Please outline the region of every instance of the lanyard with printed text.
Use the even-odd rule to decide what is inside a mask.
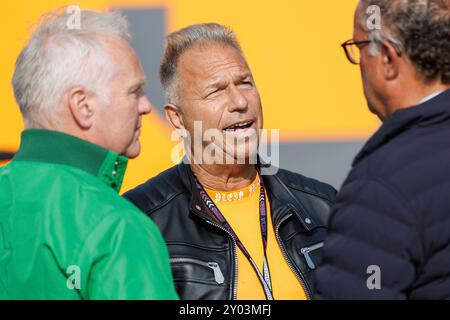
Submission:
[[[195,178],[196,186],[200,193],[202,200],[214,216],[233,237],[236,243],[250,263],[255,271],[264,290],[265,294],[267,300],[274,300],[272,289],[271,278],[267,260],[267,213],[265,197],[265,191],[263,181],[264,180],[260,179],[260,186],[259,209],[260,223],[263,246],[264,257],[263,264],[263,275],[260,271],[256,264],[247,250],[223,215],[209,196],[197,179]]]

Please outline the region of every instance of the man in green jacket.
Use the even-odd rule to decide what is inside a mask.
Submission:
[[[117,195],[120,188],[128,158],[136,157],[140,151],[139,138],[142,115],[150,113],[151,105],[143,91],[145,76],[135,53],[129,44],[127,21],[118,13],[100,13],[82,10],[78,25],[70,14],[63,12],[50,14],[42,20],[18,58],[13,78],[14,93],[24,119],[26,129],[23,133],[19,150],[11,162],[0,169],[0,299],[177,299],[170,270],[167,249],[158,230],[152,222],[133,205]]]

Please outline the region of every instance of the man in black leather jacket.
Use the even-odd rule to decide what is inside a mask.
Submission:
[[[168,102],[164,107],[167,118],[173,127],[185,138],[186,160],[123,195],[152,218],[158,226],[168,245],[174,279],[179,296],[184,299],[311,299],[314,294],[312,274],[320,261],[322,243],[325,237],[329,210],[335,195],[335,189],[324,183],[256,161],[252,163],[250,159],[258,158],[256,150],[249,141],[254,136],[260,144],[261,136],[253,133],[262,128],[262,109],[258,91],[241,49],[231,30],[215,23],[189,26],[169,35],[160,72],[161,80]],[[210,141],[201,140],[201,156],[211,147],[232,161],[224,163],[217,160],[217,154],[213,162],[193,157],[196,152],[189,138],[195,135],[196,121],[200,121],[203,136],[207,130],[218,130],[220,136]],[[221,139],[221,135],[234,137],[239,149],[230,153],[228,144]],[[245,163],[236,160],[245,158]]]

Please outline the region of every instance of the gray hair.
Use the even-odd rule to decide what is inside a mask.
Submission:
[[[397,46],[400,46],[400,44],[391,33],[392,33],[389,28],[386,28],[386,22],[383,18],[382,25],[381,29],[369,29],[367,25],[367,15],[363,14],[361,17],[362,21],[361,21],[363,26],[365,30],[368,34],[368,39],[372,41],[369,45],[369,54],[372,56],[376,56],[380,54],[380,45],[382,41],[386,40],[392,43]],[[371,6],[376,6],[381,9],[379,6],[380,3],[376,0],[361,0],[362,4],[365,9]]]
[[[242,54],[242,50],[233,31],[228,27],[215,23],[205,23],[192,25],[170,34],[166,37],[166,43],[163,58],[160,67],[160,80],[165,93],[166,101],[175,104],[180,104],[179,89],[179,82],[177,72],[177,63],[181,55],[190,48],[197,46],[202,46],[213,43],[217,43],[227,45],[234,48]]]
[[[64,7],[43,16],[32,34],[28,43],[21,52],[17,59],[12,84],[16,100],[19,106],[27,127],[51,127],[58,123],[59,104],[65,92],[75,86],[83,86],[88,90],[95,93],[107,104],[109,99],[109,86],[105,83],[110,80],[115,72],[114,66],[111,62],[111,58],[102,44],[101,37],[118,37],[128,42],[130,41],[130,37],[127,20],[118,12],[103,13],[81,10],[79,27],[70,27],[69,22],[74,16],[66,11]]]
[[[367,31],[366,23],[362,23],[368,33],[369,39],[374,42],[370,49],[371,55],[377,55],[379,52],[379,45],[383,40],[387,40],[401,49],[410,59],[420,74],[428,81],[439,79],[446,84],[450,84],[450,0],[362,0],[363,7],[366,8],[371,5],[375,5],[379,7],[382,14],[381,19],[382,25],[381,30],[377,30]]]

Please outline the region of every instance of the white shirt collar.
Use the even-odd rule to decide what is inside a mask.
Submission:
[[[441,90],[443,91],[439,91],[432,94],[426,97],[418,103],[421,104],[422,104],[434,98],[444,92],[446,90]]]

